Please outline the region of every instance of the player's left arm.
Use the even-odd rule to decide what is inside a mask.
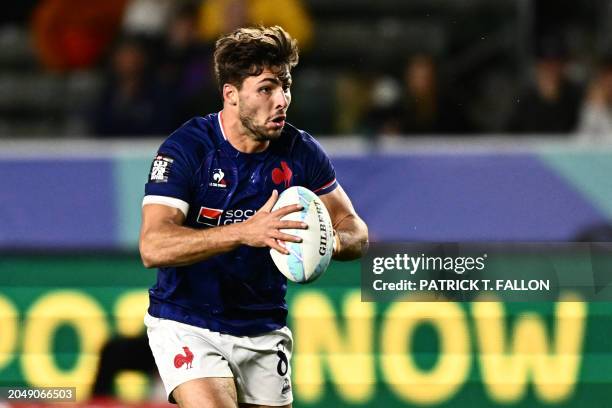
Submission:
[[[368,229],[366,224],[357,214],[348,196],[339,184],[332,192],[319,196],[328,210],[335,232],[336,245],[334,251],[333,258],[339,260],[349,260],[356,259],[362,256],[367,248],[368,244]]]

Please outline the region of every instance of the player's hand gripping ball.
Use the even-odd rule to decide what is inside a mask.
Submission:
[[[281,193],[272,211],[285,206],[295,204],[301,204],[304,209],[284,216],[281,220],[291,220],[304,222],[308,225],[308,229],[284,229],[283,232],[302,238],[301,243],[278,241],[289,251],[288,255],[282,254],[271,248],[270,253],[275,264],[281,273],[293,282],[306,283],[314,281],[326,270],[331,260],[334,243],[333,226],[328,212],[324,204],[316,194],[304,187],[294,186]]]

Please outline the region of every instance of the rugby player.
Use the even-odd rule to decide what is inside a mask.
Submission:
[[[290,362],[293,336],[286,326],[287,306],[285,299],[287,280],[276,268],[269,254],[269,247],[287,254],[280,241],[300,242],[298,237],[284,233],[283,229],[308,227],[297,221],[281,221],[282,216],[301,209],[296,204],[271,211],[281,191],[295,185],[304,186],[319,195],[329,211],[335,230],[334,259],[346,260],[360,258],[367,244],[367,227],[356,213],[348,197],[336,180],[334,169],[327,155],[311,135],[285,122],[291,98],[291,70],[298,62],[297,42],[279,26],[239,29],[217,40],[214,54],[215,72],[224,105],[220,112],[189,120],[164,141],[153,161],[143,200],[140,252],[145,267],[158,267],[157,283],[150,289],[150,303],[145,320],[151,348],[169,399],[182,407],[218,407],[291,406],[292,398]]]

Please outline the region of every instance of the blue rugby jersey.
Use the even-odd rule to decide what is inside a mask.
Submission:
[[[321,195],[331,192],[337,187],[334,168],[320,145],[307,133],[286,124],[279,139],[272,141],[264,152],[250,154],[239,152],[225,138],[222,126],[222,113],[192,118],[165,140],[153,161],[142,204],[155,203],[169,205],[180,209],[187,215],[184,225],[194,228],[212,228],[249,219],[267,200],[275,188],[280,193],[291,186],[303,186]],[[287,307],[285,300],[287,280],[278,270],[271,259],[268,248],[256,248],[243,245],[234,250],[188,266],[159,268],[156,283],[149,291],[150,305],[148,311],[151,315],[235,335],[251,335],[271,331],[286,325]]]

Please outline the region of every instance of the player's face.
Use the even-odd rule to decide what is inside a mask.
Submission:
[[[266,68],[260,75],[247,77],[243,82],[242,86],[238,93],[239,117],[243,126],[254,140],[260,141],[273,140],[280,136],[286,120],[286,112],[291,100],[290,88],[291,84],[291,77],[288,69],[270,69]]]

